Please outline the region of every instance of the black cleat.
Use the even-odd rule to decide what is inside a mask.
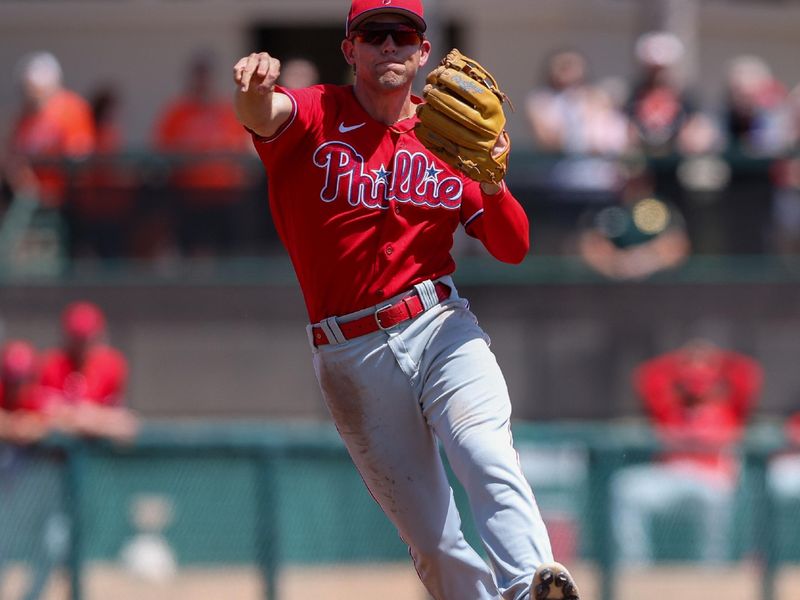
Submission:
[[[566,568],[558,562],[542,564],[535,573],[531,587],[531,600],[579,600],[579,591],[574,581]]]

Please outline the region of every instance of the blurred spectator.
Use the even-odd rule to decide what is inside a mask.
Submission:
[[[216,95],[213,82],[215,64],[210,54],[204,52],[195,56],[188,67],[185,90],[182,95],[167,105],[157,123],[155,144],[159,151],[171,154],[176,162],[172,174],[172,183],[176,189],[177,227],[179,247],[184,254],[194,256],[230,253],[237,238],[237,221],[247,175],[242,160],[250,148],[248,135],[237,120],[231,98]]]
[[[121,104],[120,92],[115,84],[107,83],[97,87],[89,97],[96,134],[96,141],[95,152],[99,154],[112,154],[117,153],[123,149],[123,136],[119,121],[119,112]]]
[[[121,353],[106,343],[106,319],[99,307],[89,302],[75,302],[65,308],[61,321],[63,341],[61,347],[49,350],[43,356],[40,383],[50,403],[58,409],[58,422],[66,431],[81,434],[128,439],[136,433],[137,419],[123,404],[128,372],[127,361]]]
[[[586,57],[575,49],[568,49],[555,52],[545,60],[543,82],[529,93],[526,103],[526,113],[537,149],[545,153],[560,155],[555,162],[546,166],[546,172],[536,176],[557,202],[607,202],[615,198],[623,180],[623,174],[617,158],[630,150],[629,123],[608,89],[588,83]]]
[[[626,111],[632,122],[640,146],[647,153],[653,155],[666,155],[674,153],[689,154],[701,154],[717,148],[719,144],[719,132],[708,117],[699,112],[677,81],[676,68],[684,53],[684,46],[678,37],[670,33],[657,31],[643,34],[636,42],[635,55],[639,69],[638,79],[628,101]]]
[[[280,75],[277,83],[285,88],[294,89],[298,89],[312,86],[319,83],[319,73],[315,64],[308,59],[299,57],[290,58],[282,62]]]
[[[530,92],[526,104],[527,114],[537,148],[545,152],[573,154],[605,154],[618,155],[628,151],[627,122],[623,114],[618,111],[610,94],[602,88],[588,83],[587,78],[588,65],[585,56],[576,50],[564,50],[553,53],[546,61],[544,83]]]
[[[10,340],[0,350],[0,440],[20,444],[37,441],[47,433],[48,426],[45,418],[41,411],[44,407],[43,398],[37,383],[38,369],[36,349],[28,342],[21,340]]]
[[[3,508],[0,514],[0,590],[3,583],[4,561],[8,560],[9,546],[19,538],[15,520],[6,518],[6,511],[19,511],[23,506],[26,519],[37,527],[37,535],[31,540],[27,540],[36,557],[32,576],[24,585],[23,591],[17,597],[32,600],[40,598],[50,573],[51,562],[60,560],[65,555],[66,545],[59,543],[64,537],[65,528],[53,529],[64,523],[58,508],[59,495],[56,491],[59,483],[56,477],[47,481],[43,488],[41,479],[34,496],[26,492],[26,478],[33,472],[32,465],[37,459],[30,446],[43,438],[50,431],[51,421],[37,383],[38,367],[36,350],[28,341],[10,340],[0,350],[0,504]]]
[[[84,157],[93,151],[95,143],[95,133],[90,107],[83,98],[63,86],[61,66],[55,56],[48,52],[36,52],[23,58],[16,69],[23,97],[22,108],[13,126],[4,166],[5,176],[10,186],[18,192],[25,192],[36,197],[46,206],[57,207],[65,202],[68,180],[64,167],[60,165],[31,165],[31,161]]]
[[[25,496],[27,476],[35,471],[31,469],[40,460],[29,446],[52,431],[61,431],[68,434],[107,437],[123,441],[129,440],[136,433],[137,423],[132,413],[111,402],[119,401],[125,372],[118,359],[100,346],[80,348],[82,342],[96,341],[103,327],[102,315],[92,306],[84,303],[71,306],[65,314],[64,326],[69,340],[66,351],[52,351],[39,366],[36,352],[31,344],[23,341],[8,342],[0,353],[0,489],[3,507],[19,511],[23,501],[26,515],[39,530],[34,539],[29,541],[35,548],[34,568],[23,597],[27,600],[35,600],[41,597],[52,572],[66,561],[70,531],[69,522],[61,507],[60,476],[43,480],[39,476],[36,497]],[[4,541],[16,534],[13,522],[3,521],[2,526],[11,530],[0,530],[0,575],[6,552]],[[2,446],[3,441],[9,442],[11,446]]]
[[[576,50],[564,50],[552,54],[546,61],[543,85],[531,91],[527,99],[527,116],[532,129],[537,148],[545,152],[584,151],[587,146],[583,139],[585,132],[581,126],[584,116],[584,98],[588,65],[584,56]]]
[[[781,453],[773,458],[768,466],[767,479],[769,489],[779,504],[800,501],[800,410],[788,417],[784,425],[785,438],[791,449]]]
[[[771,231],[769,237],[771,244],[771,250],[779,254],[790,255],[800,254],[800,158],[792,157],[787,157],[778,160],[773,166],[772,177],[774,186],[771,221]]]
[[[645,171],[630,177],[619,202],[602,208],[589,210],[581,217],[578,235],[578,252],[586,264],[608,278],[624,280],[644,279],[660,271],[678,267],[690,255],[690,244],[683,217],[677,207],[654,197],[649,174]]]
[[[726,96],[724,106],[725,126],[729,149],[756,156],[769,156],[777,154],[786,149],[789,143],[784,112],[787,91],[784,85],[774,77],[770,68],[765,61],[756,56],[742,55],[733,59],[727,68],[726,87]]]
[[[771,250],[780,254],[800,254],[800,158],[797,154],[800,149],[800,84],[787,97],[785,114],[786,118],[785,127],[789,140],[785,155],[774,163],[771,174],[774,191],[772,204],[771,229],[769,237],[772,242]]]
[[[64,210],[69,234],[69,252],[71,257],[96,257],[106,259],[119,259],[129,254],[131,230],[135,227],[137,219],[137,192],[140,182],[131,163],[125,162],[121,154],[124,144],[119,121],[120,98],[118,89],[111,83],[99,87],[89,96],[96,133],[96,147],[91,159],[83,163],[77,171],[75,179],[76,193]]]
[[[624,562],[646,564],[653,558],[648,531],[649,520],[656,513],[675,507],[685,500],[697,503],[702,511],[699,517],[701,556],[706,561],[722,561],[726,556],[731,503],[740,469],[733,450],[744,434],[745,427],[761,389],[762,369],[754,359],[719,347],[706,340],[697,339],[676,350],[644,362],[634,373],[634,386],[665,449],[657,462],[627,467],[618,472],[612,483],[613,521],[618,553]]]

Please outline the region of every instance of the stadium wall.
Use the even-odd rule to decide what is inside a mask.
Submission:
[[[604,419],[642,416],[630,388],[630,372],[639,361],[680,345],[692,337],[703,336],[756,357],[764,364],[766,385],[759,411],[776,416],[797,408],[800,395],[800,373],[796,367],[800,346],[800,283],[791,281],[764,284],[708,282],[615,284],[601,282],[572,284],[508,282],[483,285],[465,269],[461,287],[491,339],[510,386],[517,419]],[[108,313],[113,341],[131,358],[130,403],[148,417],[259,417],[328,419],[315,382],[304,327],[306,318],[302,300],[288,273],[270,283],[266,274],[253,274],[250,282],[221,284],[197,283],[36,286],[24,285],[0,288],[0,309],[6,335],[28,337],[41,346],[58,343],[58,312],[70,299],[89,298],[100,303]]]

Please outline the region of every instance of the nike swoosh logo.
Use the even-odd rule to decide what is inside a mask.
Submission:
[[[338,127],[339,133],[346,133],[358,129],[366,124],[365,122],[350,126],[346,126],[342,121]]]

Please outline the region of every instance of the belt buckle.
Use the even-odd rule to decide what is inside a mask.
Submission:
[[[375,320],[379,330],[386,331],[395,326],[393,325],[388,327],[384,327],[381,322],[379,314],[383,310],[392,308],[392,304],[387,304],[375,310],[374,315]]]

